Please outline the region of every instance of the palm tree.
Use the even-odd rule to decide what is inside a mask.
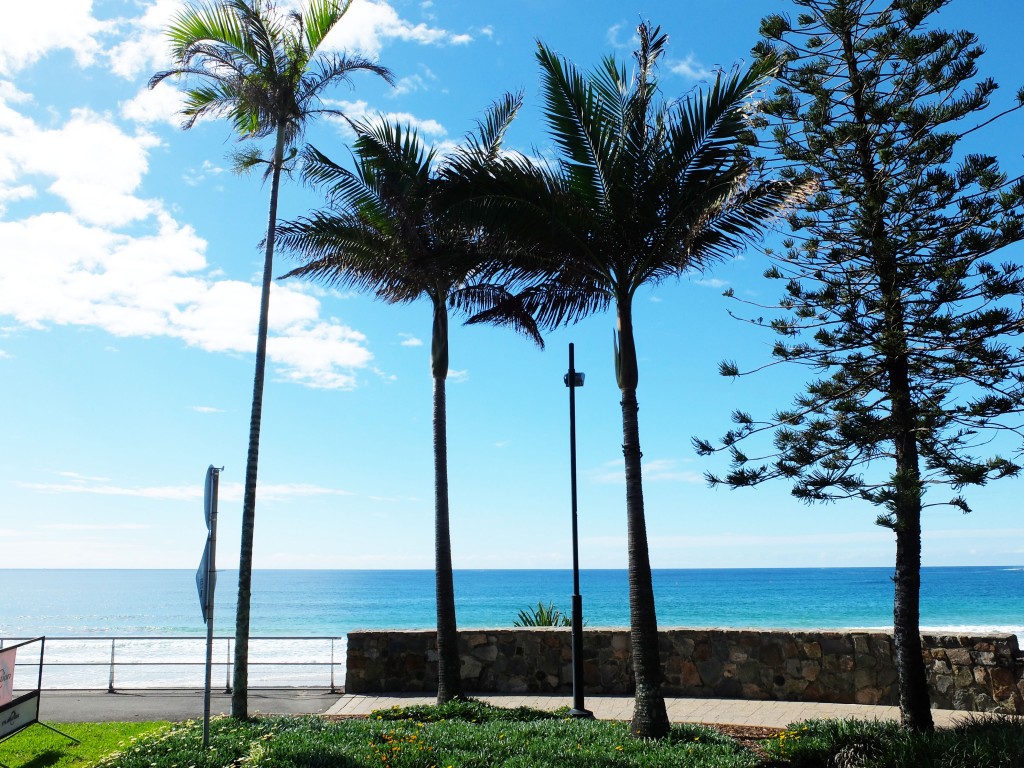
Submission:
[[[668,732],[668,721],[661,689],[661,669],[643,501],[637,395],[638,373],[631,300],[639,288],[721,260],[753,238],[786,206],[796,190],[788,184],[755,180],[755,166],[743,146],[749,137],[748,114],[751,98],[773,73],[769,64],[759,63],[746,72],[720,73],[709,91],[671,104],[657,99],[656,67],[668,39],[647,22],[638,27],[639,44],[632,76],[611,56],[589,77],[542,44],[538,44],[545,118],[559,156],[553,164],[538,164],[517,156],[505,157],[495,169],[476,169],[465,181],[481,195],[475,212],[486,224],[521,244],[531,258],[503,272],[516,297],[473,318],[470,322],[493,321],[512,311],[529,311],[541,327],[552,328],[614,306],[618,322],[615,338],[615,365],[621,401],[625,471],[631,637],[636,690],[632,732],[641,737],[659,737]]]
[[[227,117],[241,140],[275,137],[271,160],[262,160],[255,151],[239,156],[240,168],[265,163],[271,183],[269,218],[266,239],[243,507],[237,612],[232,717],[247,719],[248,661],[252,561],[258,458],[269,317],[269,303],[280,178],[286,163],[295,155],[294,146],[311,116],[332,110],[321,108],[320,96],[328,86],[347,80],[357,71],[373,72],[392,83],[391,71],[368,60],[319,50],[326,36],[347,11],[351,0],[310,0],[303,10],[284,13],[265,0],[222,0],[218,3],[188,6],[178,14],[168,29],[174,68],[154,74],[149,83],[151,88],[169,77],[181,77],[194,82],[186,91],[183,128],[189,129],[202,117]]]
[[[470,163],[486,165],[496,159],[505,132],[522,102],[518,96],[508,96],[494,105],[464,146],[440,160],[435,149],[426,149],[416,132],[400,125],[355,123],[355,171],[342,168],[311,146],[306,152],[305,178],[325,188],[332,207],[278,227],[281,245],[300,254],[306,263],[285,275],[309,277],[329,284],[369,291],[387,303],[409,303],[426,297],[432,306],[433,443],[435,476],[435,562],[439,704],[462,696],[449,526],[445,385],[449,367],[448,336],[449,308],[472,314],[510,297],[503,287],[475,280],[484,258],[492,257],[494,246],[480,229],[454,221],[449,212],[455,200],[446,194],[446,176],[462,176],[461,168]],[[512,315],[502,319],[542,343],[531,318]]]

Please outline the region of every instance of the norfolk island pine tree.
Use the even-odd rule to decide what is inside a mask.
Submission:
[[[954,152],[960,139],[994,118],[971,120],[987,106],[997,86],[988,79],[971,85],[982,50],[971,33],[930,30],[925,22],[949,0],[796,0],[801,12],[795,23],[780,14],[762,20],[763,41],[754,54],[784,60],[777,90],[764,106],[775,147],[793,176],[812,179],[819,189],[790,221],[793,237],[765,275],[787,281],[779,308],[793,314],[770,321],[782,338],[772,352],[777,361],[801,364],[830,375],[810,382],[791,408],[760,422],[739,410],[721,448],[697,439],[699,451],[729,450],[733,470],[710,480],[739,488],[779,477],[792,481],[794,496],[806,502],[858,498],[880,508],[877,523],[894,531],[895,545],[893,631],[902,724],[929,731],[933,726],[920,634],[921,530],[925,491],[947,485],[955,495],[937,501],[970,511],[961,489],[1019,473],[1019,465],[997,454],[974,456],[997,432],[1020,437],[1016,422],[1024,405],[1024,359],[1018,341],[1024,327],[1024,274],[1019,263],[991,264],[987,257],[1024,237],[1024,182],[1002,175],[994,156]],[[742,443],[761,431],[773,434],[773,446],[756,459],[747,458],[756,448]],[[724,375],[741,375],[735,362],[722,365]]]
[[[391,71],[369,60],[320,50],[324,40],[348,9],[351,0],[309,0],[301,10],[284,13],[265,0],[223,0],[217,3],[186,6],[174,19],[167,30],[174,66],[151,77],[150,88],[170,77],[186,79],[183,128],[188,129],[203,117],[227,117],[239,139],[274,139],[271,159],[262,161],[257,151],[240,154],[237,162],[242,169],[264,163],[271,183],[267,233],[265,244],[255,368],[243,504],[231,716],[241,719],[248,718],[248,654],[252,565],[259,444],[263,398],[276,221],[281,174],[309,120],[317,114],[338,111],[322,108],[320,97],[329,86],[348,80],[355,72],[371,72],[392,83]]]

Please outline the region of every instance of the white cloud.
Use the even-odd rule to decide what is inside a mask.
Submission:
[[[375,110],[371,110],[368,103],[364,100],[350,101],[325,99],[323,104],[341,111],[350,119],[357,121],[375,123],[382,120],[391,123],[397,123],[410,126],[426,136],[432,136],[439,137],[447,135],[447,130],[438,121],[431,119],[421,119],[408,112],[393,112],[381,113]],[[327,118],[339,126],[343,134],[350,135],[351,131],[346,121],[337,117]]]
[[[111,485],[98,485],[78,483],[63,484],[55,483],[18,483],[19,487],[47,494],[76,494],[144,498],[156,500],[184,501],[202,498],[203,487],[182,486],[126,487]]]
[[[642,462],[642,478],[648,482],[672,482],[703,483],[704,479],[700,473],[684,469],[680,466],[689,462],[672,459],[653,459]],[[602,484],[625,484],[623,459],[608,462],[588,472],[591,482]]]
[[[121,115],[125,118],[142,124],[163,123],[169,124],[176,128],[181,126],[182,120],[180,113],[184,104],[184,94],[165,82],[160,83],[153,90],[147,87],[142,89],[131,99],[121,103]]]
[[[364,345],[366,338],[363,334],[334,322],[323,322],[310,317],[289,327],[286,333],[269,338],[268,349],[271,358],[283,366],[279,371],[283,379],[311,387],[327,389],[352,388],[356,382],[355,377],[350,371],[367,365],[373,357]],[[317,313],[319,309],[319,302],[312,298]]]
[[[74,482],[70,483],[18,483],[19,487],[47,494],[73,494],[141,498],[160,501],[194,501],[203,498],[204,488],[201,483],[175,486],[123,486],[107,483]],[[351,496],[348,491],[301,483],[259,483],[257,494],[259,501],[289,501],[296,498],[307,498],[317,496]],[[241,483],[220,483],[218,496],[221,501],[236,502],[242,500],[245,486]]]
[[[45,524],[38,526],[39,529],[77,532],[94,531],[133,530],[148,530],[151,526],[139,524],[85,524],[55,523],[53,524]]]
[[[627,40],[622,40],[622,36],[623,28],[627,26],[625,22],[619,22],[608,29],[606,33],[606,39],[611,46],[618,49],[624,49],[632,46],[639,41],[634,31]]]
[[[388,94],[392,99],[415,91],[426,90],[429,88],[429,83],[437,80],[436,76],[428,67],[422,66],[422,74],[414,74],[398,79],[394,88]]]
[[[454,383],[463,383],[469,380],[469,374],[468,370],[461,370],[449,369],[447,373],[448,380]]]
[[[190,186],[197,186],[209,178],[218,176],[226,172],[225,168],[216,165],[208,160],[204,160],[199,169],[191,168],[186,171],[182,177],[186,184]]]
[[[669,70],[674,73],[688,79],[697,81],[708,80],[714,80],[715,76],[715,72],[698,61],[693,53],[689,53],[684,60],[669,61]]]
[[[489,38],[493,38],[494,32],[492,25],[488,25],[480,28],[480,33]]]
[[[426,45],[465,44],[467,35],[452,34],[446,30],[421,23],[416,24],[401,18],[392,5],[381,0],[354,0],[345,16],[332,31],[324,43],[326,48],[350,51],[357,51],[370,58],[376,58],[385,44],[394,39]]]
[[[99,482],[104,483],[109,482],[109,478],[103,477],[93,477],[81,474],[81,473],[70,471],[64,471],[56,473],[60,476],[71,480],[83,482]]]
[[[165,31],[175,16],[186,4],[181,0],[154,0],[147,6],[143,15],[123,22],[128,29],[125,39],[111,48],[107,54],[111,69],[115,74],[128,79],[170,68],[171,64],[168,42]]]
[[[9,353],[4,350],[0,349],[0,360],[7,359],[8,359],[12,356]]]
[[[63,126],[44,129],[0,101],[0,194],[24,187],[23,176],[53,179],[47,189],[66,203],[70,212],[50,211],[14,221],[0,221],[0,315],[11,317],[21,326],[39,329],[52,325],[79,325],[99,328],[117,336],[168,336],[208,351],[251,354],[255,351],[260,288],[248,282],[215,278],[205,259],[206,242],[189,226],[177,223],[160,202],[135,196],[148,169],[148,151],[159,142],[148,133],[126,134],[107,118],[88,110],[75,110]],[[320,318],[321,303],[302,287],[272,285],[270,359],[279,377],[314,387],[338,388],[354,386],[353,370],[367,366],[371,358],[363,335],[339,322]],[[130,223],[141,231],[128,235],[117,230]]]
[[[51,51],[66,49],[72,51],[79,66],[87,66],[94,62],[101,48],[97,37],[110,28],[108,23],[98,21],[92,14],[92,0],[62,0],[42,6],[28,2],[5,2],[3,8],[3,22],[0,26],[0,74],[9,75],[37,61]]]
[[[458,34],[452,35],[450,39],[450,43],[454,45],[467,45],[473,41],[473,37],[467,33]]]
[[[692,281],[697,285],[714,288],[721,288],[729,285],[728,281],[716,278],[702,278]]]
[[[191,406],[191,410],[203,414],[224,413],[225,411],[219,408],[208,406]]]
[[[412,334],[406,333],[399,333],[398,336],[403,339],[400,343],[401,346],[410,347],[419,347],[423,345],[423,341]]]
[[[155,203],[133,196],[148,168],[147,151],[160,143],[156,136],[143,132],[131,135],[125,133],[108,119],[88,109],[73,109],[70,119],[58,128],[44,129],[0,102],[0,196],[13,185],[19,174],[48,176],[53,179],[48,191],[64,200],[76,216],[89,223],[119,226],[144,218],[155,211]]]

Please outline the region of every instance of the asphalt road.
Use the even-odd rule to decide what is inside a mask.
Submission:
[[[115,693],[96,690],[44,690],[40,695],[39,719],[44,722],[81,722],[183,720],[202,718],[204,706],[202,689],[153,689],[121,690]],[[341,695],[325,689],[291,688],[250,688],[249,693],[249,714],[322,714],[339,701]],[[231,705],[230,694],[214,691],[211,697],[211,715],[229,714]]]

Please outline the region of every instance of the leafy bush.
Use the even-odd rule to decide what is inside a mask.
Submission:
[[[930,733],[910,731],[893,722],[879,722],[848,720],[811,721],[793,726],[763,744],[768,755],[779,763],[797,768],[818,768],[825,766],[840,768],[1021,768],[1024,764],[1024,721],[991,717],[973,717],[950,729],[941,729]]]
[[[371,719],[394,721],[408,720],[425,723],[449,720],[458,720],[475,723],[494,722],[525,722],[552,719],[561,719],[568,717],[569,707],[562,707],[554,711],[542,710],[523,706],[512,708],[497,707],[476,699],[466,698],[453,700],[439,705],[421,705],[375,710],[371,715]]]

